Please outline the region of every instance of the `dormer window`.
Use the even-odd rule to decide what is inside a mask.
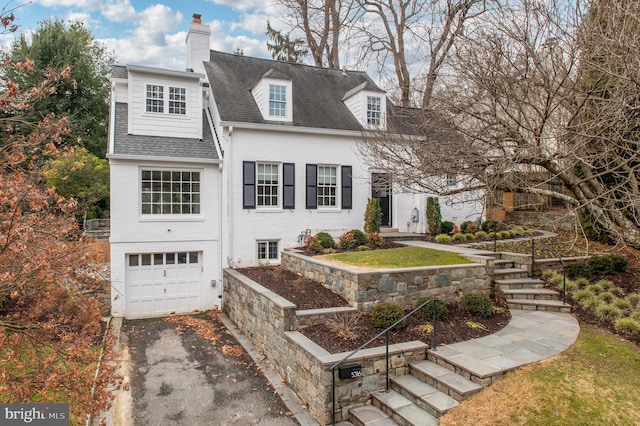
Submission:
[[[367,96],[367,124],[372,125],[379,126],[381,123],[381,98],[376,96]]]
[[[269,87],[269,116],[276,117],[286,117],[286,86],[276,85],[271,84]]]
[[[277,71],[272,69],[265,73],[253,88],[251,92],[264,120],[268,121],[289,122],[293,122],[293,85],[291,79]]]
[[[178,115],[186,115],[186,89],[179,87],[171,87],[166,88],[161,85],[146,84],[146,112],[159,113],[164,113],[165,109],[165,101],[169,100],[166,109],[169,114]],[[167,96],[165,96],[165,91],[168,91]]]

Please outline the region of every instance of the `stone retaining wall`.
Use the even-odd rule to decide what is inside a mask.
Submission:
[[[545,212],[525,211],[508,211],[506,214],[506,223],[524,225],[533,229],[542,229],[550,231],[574,231],[575,227],[575,217],[573,213],[565,212],[561,213],[552,211]]]
[[[360,270],[310,258],[294,250],[285,250],[282,254],[281,263],[287,269],[321,283],[346,299],[360,311],[371,311],[378,303],[391,302],[407,308],[413,308],[417,300],[424,297],[436,297],[448,303],[457,303],[463,294],[471,293],[491,295],[492,279],[494,264],[494,258],[479,256],[465,256],[478,263],[456,265],[378,270]]]
[[[308,405],[310,413],[322,424],[332,424],[332,387],[331,366],[346,357],[348,353],[330,354],[295,329],[299,326],[321,318],[325,310],[301,311],[301,316],[297,318],[294,305],[234,270],[224,269],[224,288],[223,309],[229,317],[262,353],[266,355],[277,372],[284,378],[300,399]],[[336,372],[336,422],[347,420],[348,409],[366,404],[370,393],[384,388],[386,381],[386,348],[380,347],[363,350],[342,365],[358,364],[361,368],[361,375],[354,379],[339,379]],[[408,373],[408,363],[426,359],[427,344],[417,341],[390,345],[390,378]]]

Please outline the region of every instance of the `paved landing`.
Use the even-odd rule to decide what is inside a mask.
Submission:
[[[465,369],[480,377],[488,377],[514,369],[524,365],[551,357],[569,348],[576,340],[580,330],[578,322],[571,314],[541,311],[511,310],[512,319],[506,327],[494,334],[479,338],[439,347],[435,353],[449,362]]]

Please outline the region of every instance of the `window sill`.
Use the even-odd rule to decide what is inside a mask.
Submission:
[[[339,208],[320,208],[320,207],[315,210],[319,213],[341,213],[345,210],[343,210]]]
[[[185,121],[192,120],[188,113],[186,114],[172,114],[165,112],[161,113],[145,112],[141,114],[142,117],[149,118],[158,119],[156,118],[175,120]]]

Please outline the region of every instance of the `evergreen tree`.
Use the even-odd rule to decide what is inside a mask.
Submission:
[[[308,50],[304,46],[304,40],[300,38],[292,40],[290,39],[288,34],[283,35],[281,31],[277,31],[271,27],[268,21],[266,35],[271,39],[267,43],[267,48],[272,54],[272,58],[279,61],[294,63],[300,63],[304,57],[308,54]]]

